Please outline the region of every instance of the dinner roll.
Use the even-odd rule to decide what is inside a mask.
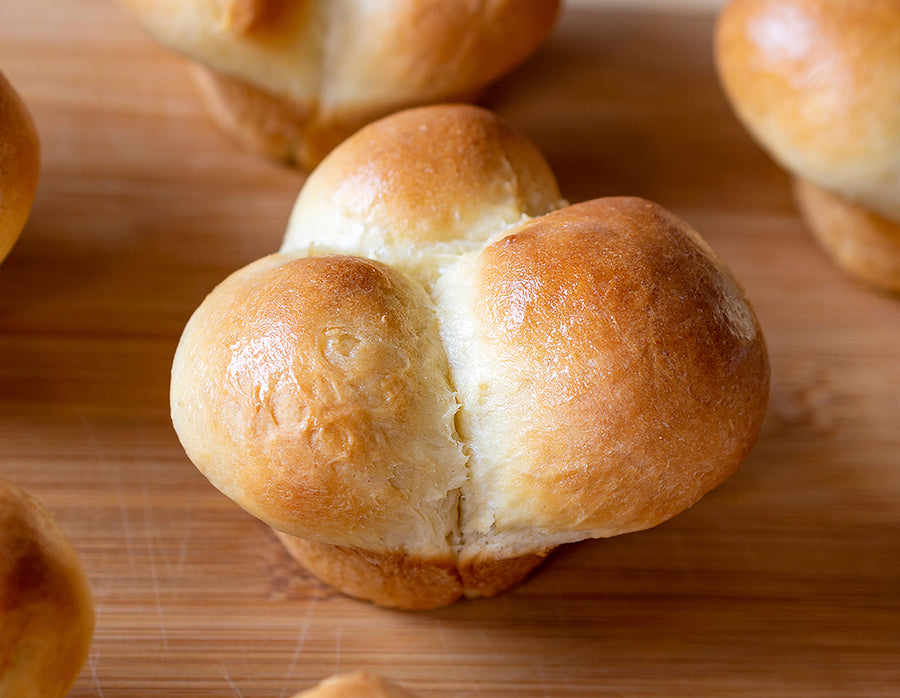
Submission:
[[[560,0],[495,0],[485,3],[447,2],[443,0],[390,0],[386,2],[273,0],[120,0],[157,41],[192,60],[200,92],[212,117],[223,128],[252,149],[311,169],[328,151],[361,126],[386,114],[411,106],[455,100],[468,100],[529,57],[551,32]]]
[[[38,501],[10,482],[0,480],[0,630],[0,696],[7,698],[30,696],[52,698],[65,696],[77,677],[87,657],[94,626],[94,610],[87,579],[76,552],[55,519]]]
[[[6,257],[22,230],[30,213],[37,186],[39,173],[39,142],[34,123],[24,103],[4,76],[0,72],[0,262]]]
[[[217,488],[276,530],[288,549],[311,573],[347,594],[402,608],[434,608],[467,596],[491,596],[521,581],[554,547],[587,538],[612,536],[655,526],[688,507],[731,474],[748,453],[759,431],[768,396],[768,365],[762,333],[745,295],[729,271],[694,230],[658,205],[637,198],[608,198],[567,206],[545,161],[527,140],[494,115],[476,107],[450,105],[409,110],[367,126],[335,150],[310,177],[297,200],[281,250],[230,275],[204,300],[185,327],[173,364],[171,399],[173,423],[189,457]]]
[[[298,694],[293,698],[415,698],[413,694],[394,684],[370,672],[359,671],[336,675],[324,680],[311,689]]]
[[[801,210],[808,225],[837,262],[857,278],[884,289],[900,292],[900,63],[900,4],[895,0],[848,2],[841,0],[732,0],[722,11],[716,29],[716,59],[724,89],[741,121],[772,157],[803,183],[799,185]]]

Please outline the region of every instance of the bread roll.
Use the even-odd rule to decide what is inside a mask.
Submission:
[[[312,169],[328,151],[361,126],[387,114],[410,106],[468,99],[528,58],[550,33],[560,0],[496,0],[486,3],[447,2],[443,0],[392,0],[376,3],[353,0],[120,0],[157,41],[191,59],[205,105],[218,124],[252,149]]]
[[[37,187],[39,172],[39,141],[33,121],[24,103],[4,76],[0,72],[0,262],[5,258],[19,236],[29,215]]]
[[[520,582],[555,546],[592,537],[611,536],[654,526],[689,506],[737,469],[757,436],[768,399],[768,364],[761,330],[738,283],[694,230],[661,207],[637,198],[610,198],[567,206],[546,163],[530,143],[493,114],[471,106],[439,106],[406,111],[366,127],[334,151],[309,178],[295,206],[281,250],[230,275],[198,308],[185,328],[174,360],[171,397],[173,422],[189,457],[217,488],[278,531],[291,553],[315,575],[347,594],[402,608],[433,608],[466,596],[489,596]]]
[[[361,671],[337,675],[324,680],[312,689],[297,694],[294,698],[415,698],[413,694],[390,682],[372,673]]]
[[[18,487],[0,479],[0,698],[35,696],[43,698],[59,698],[65,696],[77,677],[87,657],[94,626],[93,605],[87,579],[76,552],[51,514],[36,500]]]
[[[900,291],[900,69],[900,4],[895,0],[848,2],[844,0],[732,0],[722,11],[716,28],[716,58],[724,89],[741,121],[772,157],[802,183],[801,210],[809,226],[841,266],[861,280],[887,290]],[[816,210],[826,196],[828,213]],[[810,192],[821,189],[822,197]]]

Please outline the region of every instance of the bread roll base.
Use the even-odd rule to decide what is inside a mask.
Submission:
[[[549,551],[501,559],[480,555],[459,563],[451,556],[429,559],[397,553],[370,552],[356,548],[319,543],[274,531],[291,556],[318,579],[348,596],[370,601],[380,606],[409,610],[428,610],[446,606],[463,597],[475,598],[495,595],[520,583],[543,561]]]
[[[336,146],[367,123],[387,114],[373,114],[369,112],[355,116],[345,114],[341,118],[323,119],[313,104],[304,104],[270,93],[247,82],[193,62],[188,68],[207,113],[220,130],[252,152],[310,171]],[[456,95],[446,101],[473,102],[477,96],[477,90],[470,93]]]
[[[298,694],[293,698],[413,698],[414,695],[397,685],[384,679],[378,675],[363,671],[358,671],[331,676],[307,691]]]
[[[244,81],[197,64],[190,64],[189,69],[207,114],[218,128],[250,151],[308,169],[313,167],[350,132],[362,124],[321,124],[316,120],[313,105],[305,105],[273,95]]]
[[[795,197],[805,222],[819,243],[841,268],[858,280],[872,287],[896,294],[900,293],[900,223],[889,220],[799,177],[794,177]]]

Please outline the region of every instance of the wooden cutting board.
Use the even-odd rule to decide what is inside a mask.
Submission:
[[[529,64],[489,93],[485,102],[531,136],[548,156],[570,201],[620,193],[651,197],[698,228],[745,285],[766,332],[773,370],[770,410],[759,443],[740,472],[690,510],[652,531],[565,547],[514,592],[429,613],[395,613],[337,595],[298,570],[269,531],[214,490],[187,461],[170,426],[167,403],[168,374],[175,345],[188,316],[214,284],[239,267],[276,249],[303,175],[246,153],[210,126],[196,99],[182,61],[155,45],[110,0],[5,0],[0,6],[0,66],[31,106],[43,139],[43,172],[35,208],[24,235],[0,270],[0,471],[42,499],[56,513],[82,556],[96,598],[97,626],[92,651],[72,696],[289,696],[332,673],[363,668],[380,672],[424,696],[825,696],[898,695],[900,675],[900,300],[868,292],[843,276],[815,245],[796,216],[788,178],[753,144],[734,119],[718,88],[711,59],[712,14],[568,6],[551,41]]]

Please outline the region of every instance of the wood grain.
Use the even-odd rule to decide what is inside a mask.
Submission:
[[[297,569],[269,531],[213,490],[187,461],[170,426],[166,397],[172,355],[185,320],[207,292],[232,270],[277,248],[302,175],[243,152],[213,129],[199,108],[182,61],[154,45],[108,0],[0,3],[0,66],[32,108],[43,140],[43,173],[33,214],[20,242],[0,269],[0,471],[38,496],[56,513],[82,556],[96,599],[98,623],[90,658],[72,696],[289,696],[335,671],[373,669],[425,696],[783,695],[896,696],[900,670],[900,300],[868,292],[843,276],[816,246],[797,218],[787,178],[745,135],[721,97],[711,61],[711,14],[568,7],[551,41],[531,62],[488,94],[486,104],[512,120],[544,149],[571,201],[612,194],[643,195],[671,208],[698,228],[745,284],[766,332],[773,368],[772,402],[760,442],[740,472],[691,510],[652,531],[566,547],[511,594],[428,613],[394,613],[338,596]]]

